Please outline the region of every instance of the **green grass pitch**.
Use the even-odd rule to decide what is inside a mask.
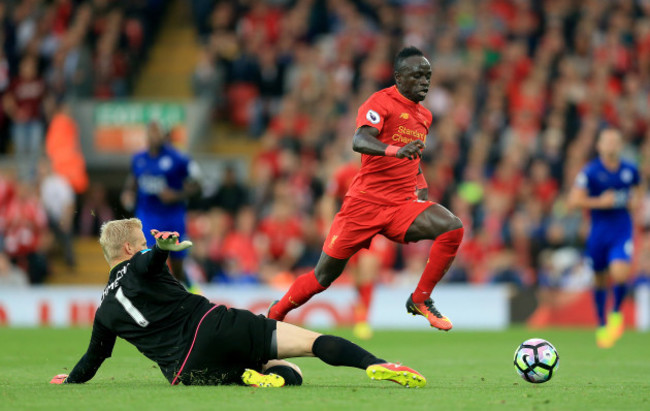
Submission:
[[[360,344],[377,355],[391,361],[400,361],[420,371],[429,381],[423,389],[407,389],[390,382],[369,380],[362,370],[328,366],[313,358],[295,360],[304,372],[304,386],[278,389],[259,389],[244,387],[170,387],[156,366],[124,341],[118,340],[113,356],[105,362],[94,379],[83,385],[58,386],[47,384],[55,374],[68,372],[85,351],[90,335],[89,329],[0,329],[0,410],[64,409],[69,410],[150,410],[198,410],[205,409],[262,410],[271,409],[294,410],[340,410],[509,409],[631,409],[650,409],[650,335],[628,331],[612,350],[596,349],[592,330],[557,330],[533,331],[517,328],[502,332],[470,332],[454,331],[447,333],[430,330],[419,332],[378,332],[373,339]],[[543,384],[528,384],[517,375],[513,365],[513,353],[518,344],[531,337],[546,338],[555,345],[560,355],[560,368],[552,380]],[[342,329],[331,333],[353,339],[349,330]]]

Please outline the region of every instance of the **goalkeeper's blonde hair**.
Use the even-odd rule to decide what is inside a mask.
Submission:
[[[133,242],[137,240],[136,233],[142,231],[142,222],[136,218],[116,220],[103,223],[100,229],[100,237],[99,242],[102,248],[104,256],[109,263],[114,260],[120,257],[122,253],[122,246],[127,242]]]

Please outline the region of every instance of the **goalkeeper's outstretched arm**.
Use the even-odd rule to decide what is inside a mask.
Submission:
[[[115,343],[116,335],[103,326],[96,320],[95,320],[89,346],[86,352],[71,371],[69,375],[64,374],[60,374],[53,377],[50,383],[55,384],[84,383],[93,378],[105,359],[110,357]]]

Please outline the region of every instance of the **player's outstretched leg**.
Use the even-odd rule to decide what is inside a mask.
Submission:
[[[331,366],[344,366],[357,368],[365,370],[368,376],[377,380],[386,380],[393,381],[407,387],[421,387],[426,385],[426,380],[420,373],[407,367],[391,363],[379,358],[357,345],[340,337],[329,335],[322,335],[287,323],[277,322],[278,358],[315,356]]]
[[[273,302],[269,308],[267,317],[279,321],[283,321],[287,314],[292,310],[306,303],[312,296],[327,289],[319,283],[316,278],[313,270],[305,274],[300,275],[296,279],[282,299]]]
[[[286,315],[292,310],[303,305],[313,296],[327,289],[332,282],[341,274],[348,260],[349,259],[338,259],[331,257],[322,252],[315,269],[298,277],[284,296],[280,300],[273,303],[269,308],[267,317],[279,321],[283,321]]]

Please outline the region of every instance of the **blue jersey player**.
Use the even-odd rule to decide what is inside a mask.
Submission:
[[[630,272],[630,266],[633,250],[633,225],[631,211],[639,205],[641,200],[640,177],[636,166],[621,158],[622,138],[618,131],[608,127],[600,132],[597,142],[598,157],[586,165],[578,175],[569,197],[569,206],[589,209],[591,217],[591,228],[587,243],[586,252],[595,273],[595,285],[594,296],[599,326],[596,333],[596,344],[602,348],[610,348],[622,334],[624,326],[620,308],[626,293],[626,285]],[[606,309],[608,286],[608,274],[612,281],[614,301],[612,310],[606,317]]]
[[[131,173],[128,178],[122,196],[122,202],[126,209],[134,209],[135,216],[142,221],[148,244],[153,245],[156,241],[150,234],[151,229],[158,228],[164,231],[178,232],[182,239],[185,235],[186,200],[199,191],[198,178],[198,166],[185,155],[178,151],[166,141],[166,137],[160,124],[152,121],[147,128],[147,149],[134,155],[131,165]],[[170,263],[172,271],[175,277],[189,286],[183,267],[186,251],[179,251],[170,253]]]

